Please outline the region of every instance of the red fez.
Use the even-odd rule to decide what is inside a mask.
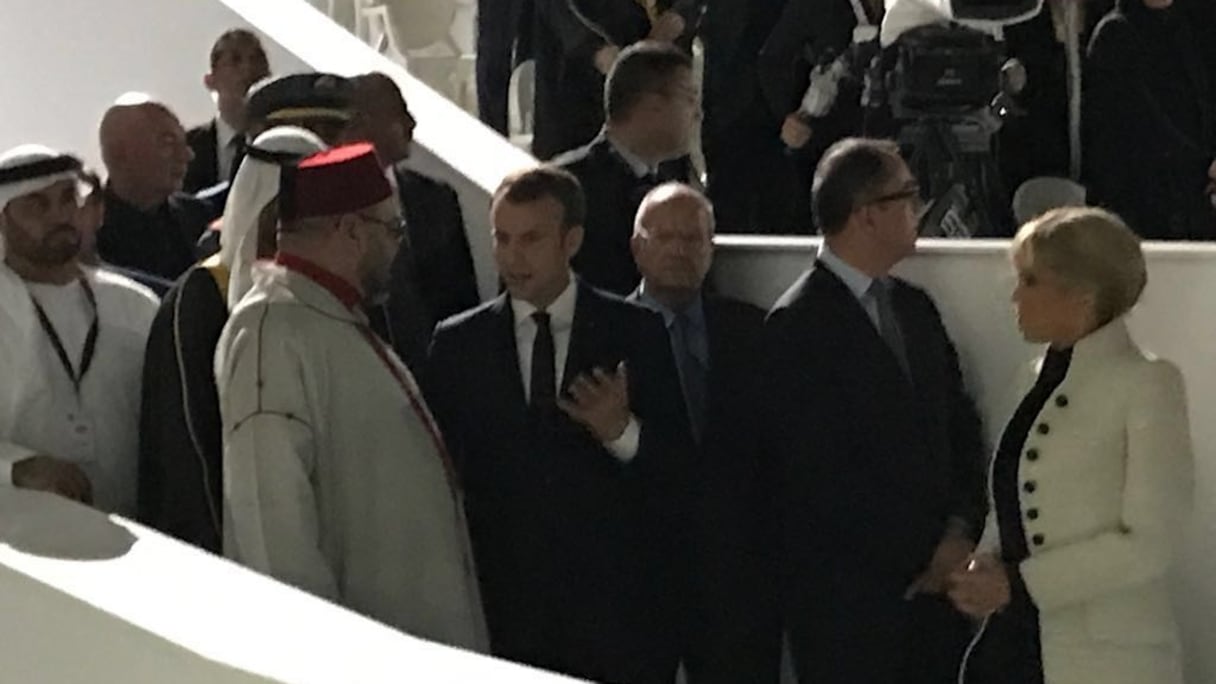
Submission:
[[[281,217],[286,220],[347,214],[372,206],[390,197],[393,191],[379,163],[373,147],[370,143],[361,142],[330,149],[303,159],[295,166],[284,166],[279,199]]]

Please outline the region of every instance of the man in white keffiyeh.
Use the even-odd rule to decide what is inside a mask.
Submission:
[[[327,147],[315,134],[298,127],[283,126],[269,129],[257,137],[247,151],[228,196],[220,236],[221,251],[187,272],[165,296],[149,335],[143,386],[143,406],[141,414],[138,508],[140,521],[178,538],[218,553],[222,537],[220,510],[221,466],[220,421],[213,370],[214,349],[230,311],[252,286],[251,271],[257,258],[273,256],[278,215],[276,208],[282,166]]]

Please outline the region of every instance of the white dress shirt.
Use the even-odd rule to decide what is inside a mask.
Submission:
[[[550,330],[554,341],[555,362],[555,390],[560,397],[564,372],[568,356],[577,296],[577,283],[572,273],[568,285],[562,292],[544,311],[550,315]],[[539,309],[531,303],[511,297],[510,302],[514,316],[516,345],[520,373],[526,399],[530,401],[533,350],[537,333],[537,325],[532,316]],[[631,415],[628,425],[620,437],[604,446],[618,459],[628,462],[636,455],[640,439],[640,424],[636,417]]]
[[[232,178],[232,169],[236,155],[236,139],[243,134],[237,131],[225,121],[222,117],[217,115],[215,119],[216,129],[217,173],[217,180],[224,181]]]
[[[658,166],[652,167],[605,132],[604,135],[613,149],[630,168],[636,177],[640,179],[650,176],[656,176],[658,172]]]
[[[825,265],[829,270],[843,281],[865,311],[875,328],[879,328],[879,319],[878,304],[875,298],[869,291],[875,279],[843,260],[831,250],[825,241],[820,246],[817,259]]]

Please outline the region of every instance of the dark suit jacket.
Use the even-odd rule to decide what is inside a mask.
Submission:
[[[584,241],[572,264],[576,272],[592,285],[623,296],[632,292],[641,281],[629,245],[637,209],[646,193],[662,182],[671,180],[688,181],[689,174],[686,160],[663,165],[656,178],[638,178],[605,137],[599,136],[590,144],[561,156],[553,162],[574,174],[581,183],[586,196],[587,212]]]
[[[761,51],[758,63],[760,86],[771,109],[783,118],[798,109],[809,82],[810,73],[816,64],[833,58],[849,48],[857,21],[850,0],[788,0],[780,19]],[[857,83],[843,82],[838,93],[835,106],[828,114],[812,123],[815,134],[811,142],[799,153],[810,159],[807,163],[812,170],[815,162],[830,145],[838,140],[862,132],[863,110],[860,104],[861,88]]]
[[[689,450],[688,422],[667,337],[658,315],[579,283],[563,386],[594,367],[612,368],[624,360],[628,366],[630,406],[642,425],[640,446],[634,459],[626,465],[613,456],[584,428],[561,414],[556,429],[546,430],[529,418],[516,352],[514,316],[507,294],[440,324],[435,331],[423,385],[460,472],[494,654],[591,680],[623,683],[671,681],[677,653],[679,611],[676,591],[686,553],[680,539],[686,501],[679,489]]]
[[[644,8],[631,0],[534,0],[536,13],[534,52],[536,63],[535,119],[532,153],[542,161],[562,152],[587,144],[603,125],[603,77],[595,68],[593,59],[596,52],[605,45],[614,44],[623,48],[645,38],[650,33],[650,24]],[[681,43],[689,49],[703,10],[704,0],[658,0],[659,11],[673,9],[685,17],[687,28]]]
[[[218,165],[216,122],[213,118],[210,122],[190,129],[186,133],[187,144],[194,153],[194,157],[188,166],[183,185],[184,192],[193,193],[215,185],[223,179],[219,178]]]
[[[396,173],[400,197],[408,227],[408,249],[404,251],[413,263],[422,296],[428,307],[428,313],[437,322],[480,304],[480,298],[464,221],[456,192],[451,186],[410,170],[399,169]]]
[[[150,212],[143,212],[113,194],[107,186],[105,193],[106,210],[103,224],[97,233],[97,250],[102,260],[115,266],[132,269],[173,281],[194,265],[198,257],[195,245],[209,222],[214,218],[212,205],[183,193],[175,193],[161,206]]]
[[[405,364],[416,374],[420,373],[436,322],[477,305],[480,300],[461,211],[454,190],[449,186],[412,171],[398,169],[397,174],[399,192],[407,225],[407,234],[393,262],[388,298],[384,305],[371,308],[368,313],[372,328],[391,345]]]
[[[762,392],[759,374],[763,352],[762,333],[765,312],[753,305],[723,297],[706,295],[703,299],[709,354],[708,392],[704,435],[699,443],[690,476],[692,547],[692,572],[687,583],[691,593],[685,619],[687,634],[682,655],[690,683],[776,683],[779,679],[781,644],[773,579],[777,541],[773,532],[771,493],[765,489],[768,482],[761,469],[759,423]]]
[[[793,654],[803,681],[852,683],[928,681],[908,676],[911,661],[927,650],[912,645],[940,627],[946,640],[952,611],[944,606],[930,618],[918,619],[916,601],[904,601],[903,592],[926,567],[952,516],[963,518],[978,536],[986,510],[984,460],[978,415],[963,386],[957,355],[933,303],[924,291],[898,279],[892,298],[905,341],[913,380],[909,382],[857,299],[840,279],[818,262],[781,297],[766,322],[766,447],[779,481],[786,586],[784,599]],[[946,672],[958,664],[945,662]]]
[[[1212,28],[1191,20],[1193,10],[1181,2],[1166,10],[1150,10],[1141,3],[1122,2],[1098,24],[1089,47],[1084,86],[1085,169],[1082,177],[1090,191],[1089,201],[1115,211],[1145,240],[1216,240],[1216,215],[1204,191],[1209,182],[1207,171],[1216,155],[1216,74],[1208,71],[1207,49],[1203,47]]]
[[[759,54],[780,19],[783,0],[707,0],[708,7],[701,28],[701,37],[705,46],[704,102],[706,129],[722,131],[728,137],[730,125],[741,117],[762,98],[758,68]],[[773,120],[779,123],[789,111],[771,108],[766,101],[762,103]]]

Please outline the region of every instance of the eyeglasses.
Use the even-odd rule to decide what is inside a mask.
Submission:
[[[391,236],[399,240],[403,239],[406,235],[407,227],[407,223],[405,218],[400,216],[387,220],[364,214],[356,214],[360,218],[368,222],[382,226]]]
[[[867,205],[877,204],[895,201],[910,200],[914,200],[916,205],[921,205],[923,202],[920,196],[920,190],[919,186],[915,186],[896,192],[882,195],[865,202],[862,206]]]
[[[892,202],[907,201],[914,214],[916,214],[918,219],[922,216],[926,210],[926,205],[920,193],[920,186],[914,185],[896,192],[878,196],[862,203],[860,207],[870,206]]]

